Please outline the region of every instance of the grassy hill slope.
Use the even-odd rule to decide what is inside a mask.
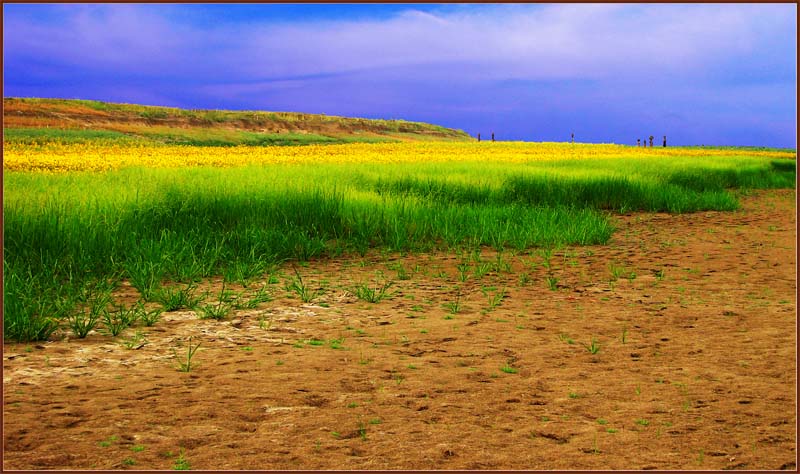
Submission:
[[[467,141],[471,139],[465,132],[424,123],[399,120],[380,120],[285,112],[205,110],[188,110],[176,108],[112,103],[84,100],[24,98],[3,98],[4,140],[8,142],[24,142],[39,143],[49,141],[80,142],[90,140],[138,141],[206,146],[247,145],[293,145],[331,143],[410,141]]]

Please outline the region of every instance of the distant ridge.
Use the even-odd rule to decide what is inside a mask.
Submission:
[[[246,145],[294,145],[328,143],[407,141],[468,141],[472,138],[462,131],[425,123],[400,120],[380,120],[288,112],[209,110],[191,110],[168,107],[113,103],[90,100],[30,98],[3,98],[3,124],[6,140],[32,138],[78,140],[89,131],[105,131],[101,136],[108,139],[123,138],[165,143],[207,146]]]

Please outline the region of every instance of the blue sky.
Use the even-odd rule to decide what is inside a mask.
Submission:
[[[746,4],[304,4],[4,4],[4,96],[77,98],[180,107],[288,111],[430,122],[504,140],[566,141],[573,131],[577,141],[632,144],[639,138],[667,135],[670,143],[796,147],[797,8],[795,4]]]

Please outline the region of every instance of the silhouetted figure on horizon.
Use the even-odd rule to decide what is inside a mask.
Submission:
[[[650,135],[652,136],[649,136],[649,144],[652,149],[653,145],[654,136]]]
[[[477,135],[477,141],[479,142],[481,141],[481,137],[479,132]]]
[[[663,136],[663,147],[666,147],[667,145],[666,136]]]
[[[574,134],[575,136],[574,132],[572,133],[571,134],[571,143],[575,144],[574,143]]]
[[[495,135],[493,131],[491,134],[491,141],[494,142],[495,140]]]
[[[637,147],[640,147],[641,145],[641,140],[639,139],[637,139]]]

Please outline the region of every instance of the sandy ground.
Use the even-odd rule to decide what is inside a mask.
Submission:
[[[311,303],[303,303],[283,287],[293,271],[289,265],[271,289],[275,300],[235,313],[225,321],[200,320],[192,310],[169,312],[152,328],[132,328],[116,338],[101,334],[34,344],[5,344],[3,351],[4,469],[466,469],[796,469],[796,210],[794,190],[758,192],[742,198],[743,210],[731,213],[635,214],[615,218],[619,229],[607,246],[566,248],[552,254],[549,270],[541,253],[481,251],[479,262],[471,255],[373,255],[298,266],[305,282],[325,292]],[[355,298],[354,286],[394,280],[391,297],[373,304]],[[177,370],[178,357],[199,342],[190,373]],[[124,286],[117,296],[123,302],[136,297],[132,289]],[[147,341],[125,348],[137,330]],[[408,279],[399,279],[397,264],[403,264]],[[459,300],[455,315],[447,306]],[[593,338],[600,351],[590,352]]]

